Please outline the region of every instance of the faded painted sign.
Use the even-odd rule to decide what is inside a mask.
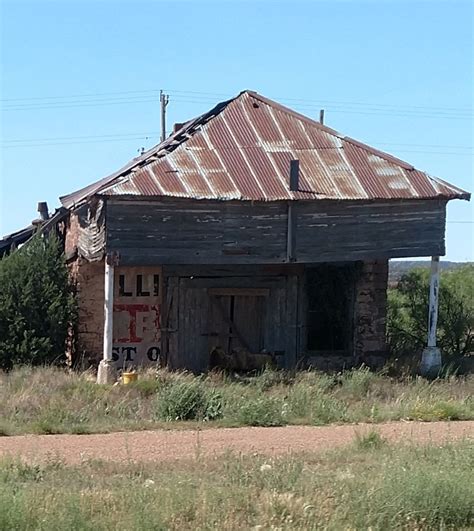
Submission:
[[[126,368],[159,363],[161,354],[160,316],[161,310],[161,269],[156,267],[117,267],[115,273],[114,285],[113,348],[112,355],[118,366]]]

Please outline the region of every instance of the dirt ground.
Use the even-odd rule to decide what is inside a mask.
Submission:
[[[295,426],[268,428],[218,428],[198,430],[167,430],[85,435],[33,435],[0,437],[0,456],[19,457],[30,462],[39,462],[52,459],[58,459],[71,465],[92,459],[123,461],[166,461],[186,458],[215,456],[227,451],[273,455],[300,452],[322,451],[352,443],[357,432],[361,434],[375,429],[382,437],[391,442],[412,442],[421,444],[430,443],[440,444],[461,439],[474,440],[474,421],[459,421],[457,422],[397,422],[374,425],[367,424],[315,427],[303,426]]]

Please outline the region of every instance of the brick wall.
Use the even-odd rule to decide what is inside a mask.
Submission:
[[[363,361],[369,365],[380,365],[387,354],[386,333],[387,295],[388,271],[388,260],[383,260],[363,261],[355,290],[354,323],[354,353],[357,360]]]
[[[104,298],[104,261],[89,262],[83,258],[77,256],[77,247],[80,229],[77,215],[71,213],[66,231],[65,244],[65,250],[66,256],[73,257],[68,264],[71,276],[76,288],[78,308],[78,322],[75,339],[74,352],[70,349],[69,355],[74,363],[80,363],[86,366],[90,364],[95,365],[101,359],[102,355],[104,316],[103,304]]]
[[[78,363],[96,365],[102,357],[103,343],[104,313],[104,261],[96,262],[88,262],[82,258],[77,258],[70,266],[71,275],[75,282],[78,306],[78,324],[77,328],[74,361]]]
[[[77,215],[73,213],[70,213],[67,223],[66,227],[65,246],[64,250],[67,257],[72,256],[77,253],[77,246],[78,244],[80,227]]]

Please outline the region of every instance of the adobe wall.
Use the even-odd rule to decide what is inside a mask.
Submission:
[[[103,308],[104,302],[104,260],[94,262],[90,262],[77,255],[77,246],[79,235],[79,226],[76,214],[71,214],[66,232],[65,245],[65,255],[69,257],[68,264],[71,277],[75,285],[78,305],[78,317],[75,341],[74,354],[69,353],[73,363],[79,363],[85,366],[98,364],[102,356],[103,344],[104,312]]]
[[[104,261],[96,262],[88,262],[82,258],[78,258],[73,266],[72,273],[75,280],[78,305],[78,319],[76,343],[75,361],[86,365],[98,363],[102,357],[103,345],[104,315]]]
[[[356,359],[365,363],[370,366],[377,366],[382,364],[387,355],[386,332],[387,300],[388,270],[388,260],[363,261],[355,290],[354,321],[354,354]]]

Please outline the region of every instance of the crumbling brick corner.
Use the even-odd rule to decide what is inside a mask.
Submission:
[[[65,253],[71,280],[75,288],[78,312],[76,329],[72,332],[73,336],[68,343],[67,356],[71,365],[80,366],[85,368],[97,365],[102,356],[102,350],[104,319],[103,305],[104,301],[104,260],[91,262],[78,255],[78,247],[80,228],[77,215],[71,212],[67,224],[65,242]]]
[[[89,262],[79,257],[69,264],[71,278],[75,286],[78,309],[77,322],[75,333],[75,339],[74,352],[69,352],[70,363],[86,368],[90,366],[96,366],[102,357],[102,350],[104,322],[104,313],[103,309],[104,299],[104,261]]]
[[[362,362],[371,367],[377,368],[382,366],[388,357],[388,350],[386,339],[387,297],[388,273],[388,260],[363,261],[355,288],[354,321],[354,356],[358,363]]]

